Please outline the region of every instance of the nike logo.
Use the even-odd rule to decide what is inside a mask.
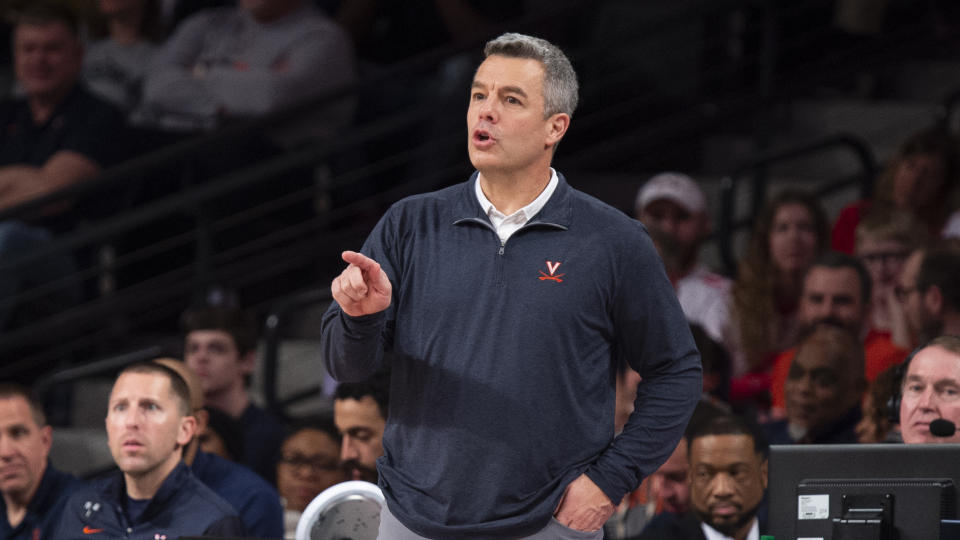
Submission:
[[[83,534],[94,534],[98,533],[103,532],[103,529],[93,528],[92,528],[88,526],[84,526],[83,529]]]

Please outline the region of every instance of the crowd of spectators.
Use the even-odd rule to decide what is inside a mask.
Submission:
[[[960,333],[960,250],[948,237],[960,235],[960,211],[956,206],[960,148],[952,135],[938,126],[909,136],[876,182],[875,198],[851,203],[832,221],[812,194],[789,189],[772,196],[757,218],[736,276],[725,276],[702,263],[698,253],[711,232],[708,201],[695,178],[674,171],[653,176],[638,190],[634,215],[650,230],[704,357],[704,413],[695,416],[680,444],[660,470],[625,499],[606,530],[609,538],[696,538],[705,527],[739,540],[766,528],[763,498],[768,444],[905,443],[959,442],[960,436],[931,436],[930,421],[941,416],[959,423]],[[213,129],[235,119],[267,114],[352,83],[361,69],[420,52],[455,35],[465,39],[491,25],[502,8],[476,2],[422,3],[421,32],[411,32],[404,21],[415,11],[373,1],[344,0],[335,17],[305,0],[218,2],[165,2],[150,0],[100,0],[88,26],[68,9],[47,3],[28,4],[18,16],[12,33],[17,96],[0,106],[0,208],[6,208],[88,179],[137,151],[118,143],[131,128],[183,132]],[[98,529],[152,531],[157,521],[177,511],[181,534],[246,534],[267,538],[290,537],[301,512],[324,488],[349,479],[375,482],[389,406],[387,376],[337,386],[330,415],[285,421],[254,403],[248,386],[256,363],[256,322],[239,310],[205,308],[183,314],[183,362],[165,359],[125,369],[114,381],[107,418],[108,440],[118,471],[87,486],[57,470],[47,460],[53,432],[27,390],[14,386],[0,386],[0,461],[12,472],[1,477],[0,538],[67,538]],[[0,221],[0,255],[10,258],[39,249],[72,220],[69,204],[40,209],[21,220]],[[70,259],[43,263],[50,276],[31,271],[0,276],[0,300],[36,280],[49,281],[70,273]],[[330,106],[311,136],[328,136],[352,121],[355,103],[345,99]],[[631,411],[639,375],[622,365],[618,371],[618,430]],[[743,473],[732,481],[717,475],[734,457],[743,463]],[[380,44],[399,31],[408,38],[391,49]],[[13,315],[13,307],[0,303],[0,327]],[[450,84],[462,75],[454,62],[445,72]],[[950,380],[952,394],[932,382]],[[356,57],[355,49],[387,55]],[[129,408],[144,413],[131,421]]]
[[[704,194],[690,177],[677,173],[656,174],[638,191],[637,215],[651,231],[692,328],[718,328],[706,334],[724,354],[730,379],[726,394],[708,391],[709,372],[717,371],[715,354],[704,357],[704,402],[721,406],[712,416],[730,415],[752,425],[762,445],[960,442],[956,432],[931,430],[930,421],[939,418],[960,422],[954,396],[960,389],[960,317],[960,251],[949,223],[956,207],[958,141],[938,126],[910,135],[877,181],[876,198],[847,205],[834,222],[831,248],[827,216],[817,200],[805,192],[788,189],[772,197],[755,222],[747,250],[731,286],[703,269],[700,286],[693,290],[683,282],[696,255],[684,254],[691,242],[702,234]],[[765,531],[763,504],[736,527],[712,514],[712,507],[696,508],[699,474],[691,468],[699,453],[691,445],[689,434],[661,470],[626,500],[607,528],[611,538],[715,538],[746,538],[750,522]],[[727,497],[735,502],[745,492],[762,484],[760,476],[727,482]],[[688,473],[681,491],[667,479]],[[690,497],[684,506],[676,503],[678,492]],[[752,464],[752,453],[744,450],[737,455]],[[698,298],[683,299],[696,289]],[[696,431],[696,413],[689,427]]]

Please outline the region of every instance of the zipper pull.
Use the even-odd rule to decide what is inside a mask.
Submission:
[[[505,248],[505,244],[501,243],[501,245],[499,249],[498,254],[502,256],[504,254]]]

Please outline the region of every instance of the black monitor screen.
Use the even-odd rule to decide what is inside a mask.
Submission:
[[[960,485],[960,445],[952,444],[872,444],[868,445],[807,445],[771,446],[769,468],[770,533],[778,539],[808,539],[838,540],[848,538],[869,538],[896,540],[939,540],[942,521],[957,519],[960,514],[960,500],[957,490]]]

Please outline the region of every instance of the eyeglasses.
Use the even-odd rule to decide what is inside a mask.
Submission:
[[[309,456],[294,452],[283,452],[280,457],[280,462],[296,469],[306,467],[313,473],[319,473],[337,470],[340,468],[339,462],[324,455],[311,455]]]
[[[898,285],[894,287],[894,292],[897,300],[902,303],[906,302],[907,298],[914,292],[918,291],[918,287],[914,286],[910,287],[903,287]]]
[[[881,252],[861,254],[860,256],[866,264],[879,266],[881,265],[886,266],[895,263],[901,263],[906,260],[910,253],[909,251],[890,251],[888,252]]]

